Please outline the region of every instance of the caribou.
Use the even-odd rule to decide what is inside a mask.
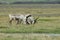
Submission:
[[[29,13],[26,17],[26,23],[29,24],[35,24],[38,18],[39,18],[38,16],[35,20],[34,17],[30,14]]]
[[[37,19],[38,18],[34,19],[34,17],[30,14],[24,14],[26,15],[20,14],[9,14],[10,21],[8,22],[11,24],[13,20],[16,20],[16,24],[19,24],[19,22],[25,24],[35,24]]]
[[[20,14],[19,15],[17,14],[9,14],[10,21],[8,22],[11,24],[13,20],[16,20],[16,22],[18,25],[20,21],[20,24],[23,19],[24,21],[24,15]]]

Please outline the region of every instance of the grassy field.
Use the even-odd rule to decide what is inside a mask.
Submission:
[[[0,40],[60,40],[60,36],[53,36],[46,34],[10,34],[0,33]]]
[[[13,14],[19,13],[20,14],[21,13],[26,14],[24,13],[36,14],[60,14],[60,4],[18,4],[20,5],[16,4],[18,5],[14,4],[16,5],[0,5],[0,14],[10,14],[15,13]]]
[[[59,14],[60,14],[60,4],[30,4],[29,6],[28,4],[19,4],[19,5],[16,5],[16,4],[15,5],[0,5],[0,40],[60,40],[60,35],[56,36],[54,35],[55,36],[47,35],[51,33],[52,34],[53,33],[53,34],[60,34],[60,17]],[[34,14],[34,16],[35,18],[38,17],[39,14],[39,17],[36,24],[31,24],[31,25],[18,24],[17,26],[16,23],[13,21],[13,23],[12,24],[9,24],[9,17],[8,17],[8,14],[28,14],[29,13],[29,14]],[[58,14],[57,16],[55,16],[53,14]],[[41,15],[41,14],[43,14]],[[50,15],[50,14],[52,14]],[[48,15],[47,14],[48,14]],[[42,15],[43,15],[43,16]],[[46,15],[47,15],[47,16]],[[36,33],[36,34],[35,33]],[[43,34],[42,34],[43,33]],[[47,34],[46,34],[47,33]]]
[[[10,25],[8,22],[9,22],[9,18],[5,16],[4,17],[0,17],[0,32],[7,33],[60,33],[60,17],[40,17],[37,22],[36,24],[29,25],[19,24],[17,26],[15,22],[12,22],[14,23]]]
[[[12,25],[9,24],[9,19],[8,14],[28,14],[28,13],[37,15],[44,14],[60,14],[60,7],[59,9],[60,4],[40,4],[39,6],[39,3],[37,8],[37,4],[35,5],[36,4],[32,5],[34,4],[27,5],[26,3],[24,7],[24,4],[19,4],[21,5],[0,5],[0,32],[5,33],[60,33],[60,16],[46,16],[48,17],[45,16],[41,17],[43,16],[38,17],[40,18],[38,19],[36,24],[29,25],[19,24],[17,26],[15,22],[14,21]],[[46,5],[48,7],[45,7]],[[36,17],[38,16],[33,16]],[[43,7],[41,7],[42,5]],[[57,5],[57,6],[56,7],[56,5]],[[54,8],[53,9],[53,7],[54,7]],[[45,6],[44,6],[44,5],[45,5]]]

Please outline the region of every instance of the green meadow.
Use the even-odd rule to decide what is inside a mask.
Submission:
[[[34,33],[30,34],[18,34],[20,33],[16,34],[10,34],[0,33],[0,40],[60,40],[60,36],[54,36],[46,34],[32,34]]]
[[[48,35],[51,34],[60,34],[60,4],[14,4],[6,5],[2,4],[4,5],[0,5],[0,40],[60,40],[60,35]],[[31,14],[35,17],[33,18],[37,18],[39,15],[39,18],[38,18],[36,23],[34,24],[29,25],[25,24],[27,25],[20,23],[21,24],[16,24],[15,20],[14,22],[13,20],[12,24],[9,24],[9,16],[8,15],[11,14]]]
[[[41,5],[37,4],[39,5],[35,4],[37,5],[33,4],[29,4],[31,5],[25,4],[26,5],[22,4],[16,5],[18,4],[14,5],[0,5],[0,32],[5,33],[60,33],[60,16],[50,16],[52,15],[48,16],[40,16],[39,17],[36,23],[34,24],[28,25],[20,24],[16,25],[16,22],[13,21],[12,24],[9,24],[9,19],[8,14],[34,14],[34,16],[35,18],[39,16],[38,15],[43,14],[47,14],[45,15],[50,14],[60,14],[60,7],[59,9],[60,4],[39,4]],[[45,7],[46,5],[48,7]],[[42,5],[43,7],[41,7]],[[56,5],[57,5],[57,6],[56,7]],[[53,9],[53,7],[54,7],[54,8]],[[44,6],[44,5],[45,5],[45,6]]]

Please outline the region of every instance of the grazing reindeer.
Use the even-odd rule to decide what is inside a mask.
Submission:
[[[23,14],[19,15],[15,14],[9,14],[10,21],[8,22],[11,24],[13,20],[17,20],[16,21],[18,25],[20,21],[20,24],[22,21],[23,24],[27,24],[26,19],[27,16],[30,16],[28,14],[24,15]]]
[[[21,14],[22,15],[13,14],[9,14],[10,21],[8,22],[11,24],[13,20],[17,20],[16,21],[18,25],[20,21],[20,24],[22,22],[24,24],[35,24],[37,19],[39,18],[34,19],[34,17],[30,14],[23,15]]]
[[[29,24],[35,24],[38,18],[39,18],[38,16],[35,20],[34,18],[30,13],[26,18],[26,23]]]
[[[10,21],[8,22],[11,24],[13,20],[16,20],[17,24],[23,20],[24,20],[24,15],[19,15],[13,14],[9,14]]]

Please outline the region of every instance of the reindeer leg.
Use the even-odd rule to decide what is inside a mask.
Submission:
[[[19,18],[15,18],[16,20],[16,24],[19,24]]]
[[[17,24],[19,24],[19,20],[16,20]]]
[[[11,25],[12,21],[12,20],[10,20],[9,22]]]
[[[13,19],[14,18],[10,19],[9,23],[12,24]]]

